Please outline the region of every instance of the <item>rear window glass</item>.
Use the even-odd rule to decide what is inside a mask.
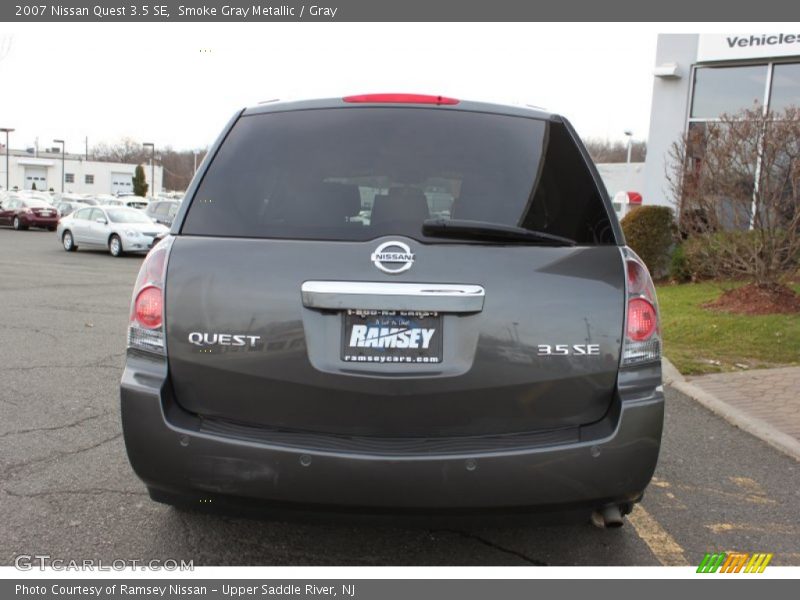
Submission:
[[[472,112],[435,109],[367,107],[280,112],[241,117],[228,135],[195,194],[182,229],[184,234],[236,237],[348,240],[366,240],[385,235],[402,235],[423,240],[422,221],[432,218],[477,220],[524,227],[567,237],[582,244],[613,243],[613,236],[599,192],[578,148],[563,125],[537,119]]]
[[[118,223],[152,223],[152,220],[143,213],[135,209],[126,209],[119,208],[115,209],[109,209],[106,211],[111,221]]]
[[[23,205],[32,208],[47,208],[52,206],[43,200],[35,199],[24,200]]]

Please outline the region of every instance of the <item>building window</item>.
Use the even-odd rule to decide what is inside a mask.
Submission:
[[[65,173],[64,179],[66,184],[67,183],[74,183],[75,179],[74,174],[72,173]]]
[[[800,63],[792,64],[775,64],[772,77],[772,86],[770,98],[769,107],[772,111],[780,112],[790,106],[800,107]]]
[[[717,120],[723,113],[734,114],[743,109],[763,106],[764,99],[768,97],[768,109],[778,113],[790,106],[800,107],[800,63],[775,63],[758,65],[729,67],[710,67],[698,66],[695,70],[691,116],[690,121]],[[771,87],[767,91],[768,79],[771,79]],[[771,69],[771,78],[767,77]]]
[[[703,67],[695,69],[694,94],[691,114],[692,118],[719,118],[723,113],[734,114],[743,109],[750,109],[763,105],[769,65],[758,65],[756,66],[726,67]]]
[[[94,175],[90,174],[86,174],[88,175],[85,175],[85,183],[88,184],[94,184]]]
[[[705,139],[708,122],[718,122],[723,114],[734,115],[744,109],[762,108],[766,98],[768,110],[780,113],[791,105],[800,108],[800,63],[788,63],[778,62],[755,65],[713,67],[698,65],[694,70],[694,86],[687,132],[689,136],[689,158],[696,162],[702,159],[705,149]]]
[[[698,65],[694,70],[694,85],[690,116],[686,132],[688,141],[687,156],[695,174],[700,172],[706,153],[710,132],[726,133],[719,128],[726,126],[719,122],[723,114],[734,117],[743,109],[766,109],[778,115],[792,105],[800,110],[800,62],[766,62],[758,65],[724,66],[710,66]],[[748,195],[756,192],[757,180],[763,167],[762,158],[753,148],[753,144],[746,144],[744,138],[740,138],[742,148],[737,158],[741,172],[739,184]],[[720,215],[722,227],[748,227],[756,215],[749,208],[745,209],[724,198],[719,199],[728,206]]]

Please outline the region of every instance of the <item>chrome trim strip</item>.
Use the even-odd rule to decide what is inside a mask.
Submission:
[[[386,282],[325,281],[305,281],[300,288],[304,306],[309,308],[326,309],[418,310],[438,311],[453,313],[479,312],[483,308],[485,293],[483,286],[471,284],[404,283]]]

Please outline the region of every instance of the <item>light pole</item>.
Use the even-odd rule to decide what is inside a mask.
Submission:
[[[150,193],[151,197],[156,197],[154,196],[155,188],[154,169],[155,155],[155,148],[154,143],[144,142],[146,143],[142,143],[143,148],[148,146],[151,147],[151,186]]]
[[[9,155],[10,151],[9,142],[9,133],[16,130],[13,128],[0,128],[0,132],[4,132],[6,140],[5,148],[6,152],[6,190],[9,191]]]
[[[197,160],[199,151],[195,149],[193,152],[194,154],[194,169],[193,174],[196,174],[197,168]]]
[[[64,192],[65,178],[65,140],[55,139],[52,141],[55,143],[60,143],[62,147],[61,156],[62,154],[62,175],[61,190],[62,196]]]
[[[624,134],[627,138],[627,159],[625,163],[630,164],[631,160],[632,142],[632,138],[633,132],[630,130],[624,130]]]

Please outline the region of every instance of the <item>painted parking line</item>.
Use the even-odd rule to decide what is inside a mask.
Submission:
[[[793,536],[800,535],[800,528],[795,526],[776,523],[761,523],[757,524],[747,523],[716,523],[704,526],[715,534],[719,534],[731,532],[753,533],[779,535],[786,535]]]
[[[665,497],[669,500],[673,509],[682,510],[687,510],[687,505],[682,502],[670,489],[671,487],[670,483],[657,477],[653,477],[651,481],[651,486],[658,489],[663,492]]]
[[[744,489],[751,495],[766,497],[767,494],[761,485],[754,479],[747,477],[741,477],[729,476],[728,479],[739,487]]]
[[[689,564],[685,557],[683,549],[675,540],[640,504],[636,504],[628,519],[639,537],[643,540],[660,563],[664,566],[688,566]]]
[[[777,504],[777,501],[759,493],[757,494],[748,491],[742,492],[733,492],[711,487],[690,485],[691,484],[679,484],[674,487],[682,491],[689,492],[692,494],[701,494],[709,496],[714,496],[729,501],[746,502],[750,504],[758,504],[762,505]]]

